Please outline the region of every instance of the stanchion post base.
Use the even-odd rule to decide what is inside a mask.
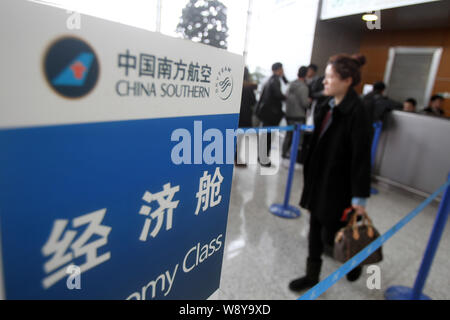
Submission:
[[[386,300],[412,300],[413,293],[413,289],[411,288],[406,287],[402,286],[392,286],[394,287],[390,287],[385,291],[384,296]],[[419,300],[431,300],[431,298],[423,294],[421,294],[419,298]]]
[[[282,204],[274,204],[270,207],[269,211],[273,214],[280,217],[288,219],[295,219],[300,217],[301,213],[299,209],[295,207],[289,205],[286,207]]]

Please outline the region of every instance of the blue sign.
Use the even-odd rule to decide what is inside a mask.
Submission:
[[[238,121],[244,65],[242,57],[216,48],[173,38],[89,16],[83,16],[82,27],[73,34],[69,34],[63,21],[68,18],[66,10],[27,1],[3,0],[0,5],[0,20],[16,33],[1,33],[1,42],[9,44],[3,50],[0,68],[9,77],[0,77],[2,92],[0,99],[0,284],[0,299],[207,299],[219,288],[234,161],[235,131]],[[215,84],[223,81],[222,89],[216,92]]]
[[[224,247],[233,164],[174,164],[171,158],[172,150],[176,144],[171,135],[178,128],[186,128],[194,139],[198,139],[193,121],[201,121],[203,130],[220,129],[225,137],[225,129],[236,127],[238,114],[228,115],[141,120],[0,130],[0,204],[4,278],[6,299],[206,299],[218,288]],[[206,146],[201,140],[192,143]]]

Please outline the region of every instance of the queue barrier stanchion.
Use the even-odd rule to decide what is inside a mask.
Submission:
[[[285,218],[292,219],[300,217],[301,213],[299,209],[293,206],[289,206],[289,201],[294,173],[295,165],[297,157],[299,144],[300,140],[301,131],[310,131],[314,130],[314,126],[302,125],[291,125],[293,126],[275,127],[245,128],[240,128],[243,130],[242,134],[245,134],[249,132],[253,132],[256,133],[272,131],[274,130],[279,131],[294,131],[294,135],[293,140],[291,147],[290,164],[288,175],[288,179],[286,187],[285,195],[283,204],[273,204],[268,210],[275,215]]]
[[[379,140],[381,134],[382,128],[382,122],[380,121],[381,122],[376,122],[373,124],[374,130],[374,135],[372,143],[371,154],[371,162],[372,170],[374,167]],[[371,190],[371,194],[375,195],[379,193],[377,189],[372,187]]]
[[[385,293],[385,298],[388,300],[431,300],[431,298],[424,294],[422,292],[441,238],[447,221],[450,210],[450,187],[448,184],[442,198],[439,208],[429,240],[419,271],[416,278],[415,283],[413,288],[402,286],[393,286],[388,288]],[[450,173],[447,180],[450,181]]]
[[[272,204],[268,210],[273,214],[283,218],[292,219],[298,218],[302,215],[300,209],[294,206],[289,205],[290,196],[294,174],[295,166],[297,158],[301,132],[303,130],[309,130],[313,129],[313,126],[295,125],[293,140],[291,145],[290,162],[286,187],[285,195],[283,204]]]

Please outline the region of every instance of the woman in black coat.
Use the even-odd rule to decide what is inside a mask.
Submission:
[[[238,123],[239,128],[244,128],[253,127],[252,123],[253,109],[256,104],[255,90],[257,89],[257,84],[251,82],[249,70],[245,66],[244,71],[243,87],[242,92],[240,111],[239,124]],[[242,134],[237,136],[237,148],[235,154],[235,166],[241,167],[245,167],[247,166],[246,162],[249,155],[245,154],[245,160],[240,159],[239,153],[244,137]]]
[[[255,90],[257,89],[257,84],[251,82],[249,70],[246,66],[244,69],[244,75],[242,95],[241,101],[239,123],[239,128],[252,127],[252,122],[253,108],[256,104]]]
[[[306,276],[292,281],[289,286],[291,290],[300,291],[311,287],[318,283],[322,262],[321,257],[325,246],[333,246],[335,233],[346,224],[341,218],[345,209],[353,206],[357,215],[363,213],[366,201],[370,194],[371,149],[370,132],[370,123],[365,109],[354,88],[361,80],[360,69],[365,61],[364,57],[353,57],[346,55],[338,55],[331,58],[326,69],[324,84],[325,95],[329,97],[317,108],[314,121],[315,127],[306,155],[304,167],[304,187],[300,205],[310,211],[311,215],[310,222],[309,243]],[[346,276],[348,280],[353,281],[360,276],[362,268],[358,266]]]

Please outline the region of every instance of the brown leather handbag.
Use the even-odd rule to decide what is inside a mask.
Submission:
[[[380,236],[379,233],[365,211],[363,215],[362,223],[358,225],[357,218],[357,214],[353,214],[348,223],[347,226],[338,231],[335,238],[334,249],[334,259],[343,263],[347,261]],[[383,259],[381,246],[359,265],[364,265],[378,263]]]

